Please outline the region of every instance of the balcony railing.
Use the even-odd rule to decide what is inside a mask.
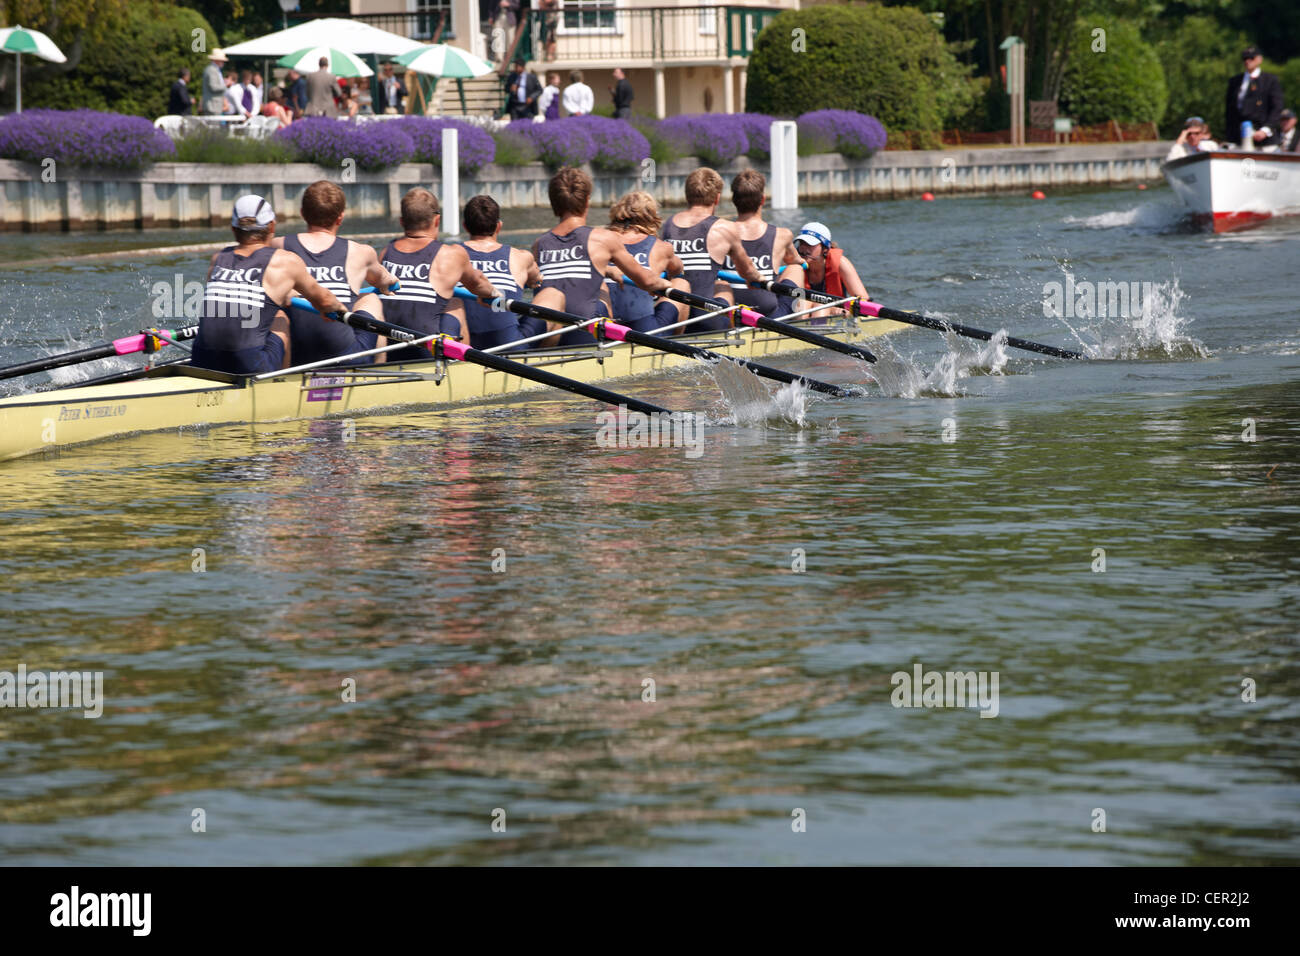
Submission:
[[[748,57],[761,30],[785,8],[766,6],[704,5],[692,7],[625,7],[612,0],[563,0],[557,11],[527,10],[513,32],[491,23],[473,24],[473,28],[482,31],[487,59],[497,65],[518,56],[535,63],[546,58],[548,41],[553,41],[556,63],[599,61],[627,64],[631,62],[715,61],[733,57]],[[438,40],[475,50],[463,23],[459,37],[451,32],[451,15],[434,4],[425,4],[423,11],[411,13],[357,14],[351,18],[425,42],[438,42],[433,35],[441,29]]]

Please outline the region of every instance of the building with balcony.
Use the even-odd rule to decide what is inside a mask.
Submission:
[[[635,91],[634,109],[663,117],[683,113],[736,112],[744,109],[747,63],[756,36],[781,10],[798,8],[800,0],[775,0],[764,4],[737,5],[701,0],[673,3],[662,0],[559,0],[557,10],[541,10],[539,0],[525,0],[513,30],[505,17],[489,20],[497,6],[496,0],[351,0],[351,15],[378,27],[427,42],[444,42],[466,49],[498,65],[502,74],[513,59],[521,56],[539,76],[551,70],[559,72],[564,86],[571,70],[580,70],[595,93],[597,106],[611,102],[612,69],[621,67]],[[500,79],[486,76],[463,84],[466,112],[494,112],[502,103]],[[460,92],[446,82],[419,91],[407,105],[411,111],[460,112]]]

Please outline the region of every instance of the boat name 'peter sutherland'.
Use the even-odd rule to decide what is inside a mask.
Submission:
[[[89,405],[78,407],[65,405],[60,408],[58,421],[70,421],[87,419],[115,417],[125,414],[127,407],[124,403],[116,405]]]

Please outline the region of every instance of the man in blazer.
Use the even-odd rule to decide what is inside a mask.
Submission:
[[[191,75],[189,68],[181,68],[178,74],[178,78],[174,81],[170,90],[167,115],[190,115],[193,111],[193,100],[187,85]]]
[[[513,119],[527,118],[537,115],[538,110],[537,103],[542,91],[540,83],[536,75],[527,70],[523,59],[517,59],[513,65],[513,72],[507,79],[506,87],[508,115]]]
[[[1276,143],[1280,126],[1280,116],[1283,106],[1283,95],[1280,81],[1275,75],[1261,72],[1262,55],[1258,47],[1250,46],[1242,54],[1244,70],[1229,81],[1226,98],[1226,119],[1225,140],[1232,142],[1240,141],[1242,121],[1250,121],[1254,127],[1253,138],[1256,148]]]

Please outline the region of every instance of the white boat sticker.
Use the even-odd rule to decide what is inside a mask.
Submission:
[[[344,390],[340,387],[325,387],[329,386],[340,386],[344,384],[345,378],[341,376],[312,377],[308,383],[309,390],[307,398],[307,402],[324,402],[342,400]]]

